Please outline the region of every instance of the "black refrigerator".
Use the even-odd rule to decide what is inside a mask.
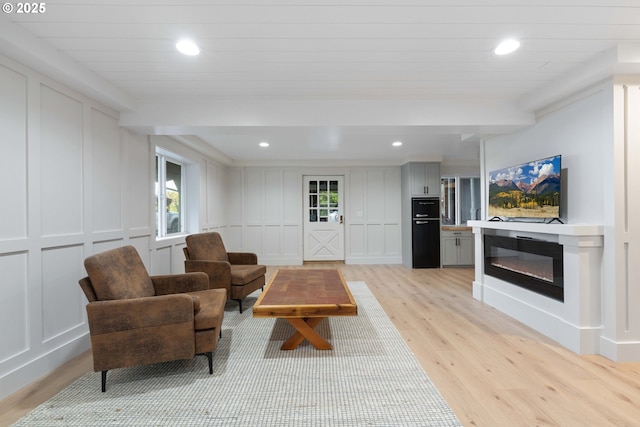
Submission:
[[[440,268],[440,214],[439,210],[440,202],[439,198],[414,198],[412,201],[412,264],[413,268]]]

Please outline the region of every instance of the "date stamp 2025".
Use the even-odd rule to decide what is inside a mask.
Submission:
[[[6,2],[2,4],[2,12],[6,14],[16,13],[17,14],[42,14],[46,12],[46,3],[42,2],[38,3],[34,2],[20,3],[10,3]]]

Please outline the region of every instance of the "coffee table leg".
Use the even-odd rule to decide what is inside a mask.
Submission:
[[[302,318],[287,318],[287,320],[297,331],[281,346],[281,350],[290,350],[294,349],[306,338],[316,349],[327,350],[333,349],[331,345],[317,333],[314,329],[324,318],[318,317],[304,319]]]

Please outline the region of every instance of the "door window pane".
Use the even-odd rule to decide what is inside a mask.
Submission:
[[[309,222],[339,222],[339,181],[335,180],[314,180],[309,182]]]

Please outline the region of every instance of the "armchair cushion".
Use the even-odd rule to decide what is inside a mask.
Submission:
[[[221,237],[218,232],[211,232],[209,233],[203,233],[186,236],[186,242],[189,255],[189,259],[194,260],[229,261],[227,253]]]
[[[194,260],[186,259],[184,263],[186,272],[203,272],[208,276],[209,282],[209,288],[221,288],[226,289],[229,297],[230,297],[231,270],[231,265],[227,262],[221,261],[199,260]]]
[[[100,301],[95,302],[87,306],[88,317],[90,329],[92,335],[106,334],[135,329],[141,329],[194,321],[194,310],[192,297],[187,294],[172,295],[148,297],[136,299],[131,299]]]
[[[234,265],[231,269],[231,285],[243,285],[248,283],[265,275],[266,273],[266,266],[262,265]]]
[[[191,292],[209,289],[209,278],[205,273],[199,272],[181,274],[150,276],[156,295],[164,295],[169,294]]]
[[[226,290],[222,289],[212,289],[210,290],[191,292],[188,295],[199,299],[200,303],[200,308],[194,318],[195,330],[203,330],[215,328],[218,328],[221,324],[224,312],[224,306],[227,299]]]
[[[155,296],[155,290],[152,282],[135,248],[131,246],[127,246],[103,252],[89,257],[85,260],[85,268],[91,281],[97,299],[102,301],[108,300],[128,299]]]
[[[258,262],[257,258],[257,254],[253,253],[243,252],[229,252],[227,253],[229,261],[232,265],[254,265]]]

